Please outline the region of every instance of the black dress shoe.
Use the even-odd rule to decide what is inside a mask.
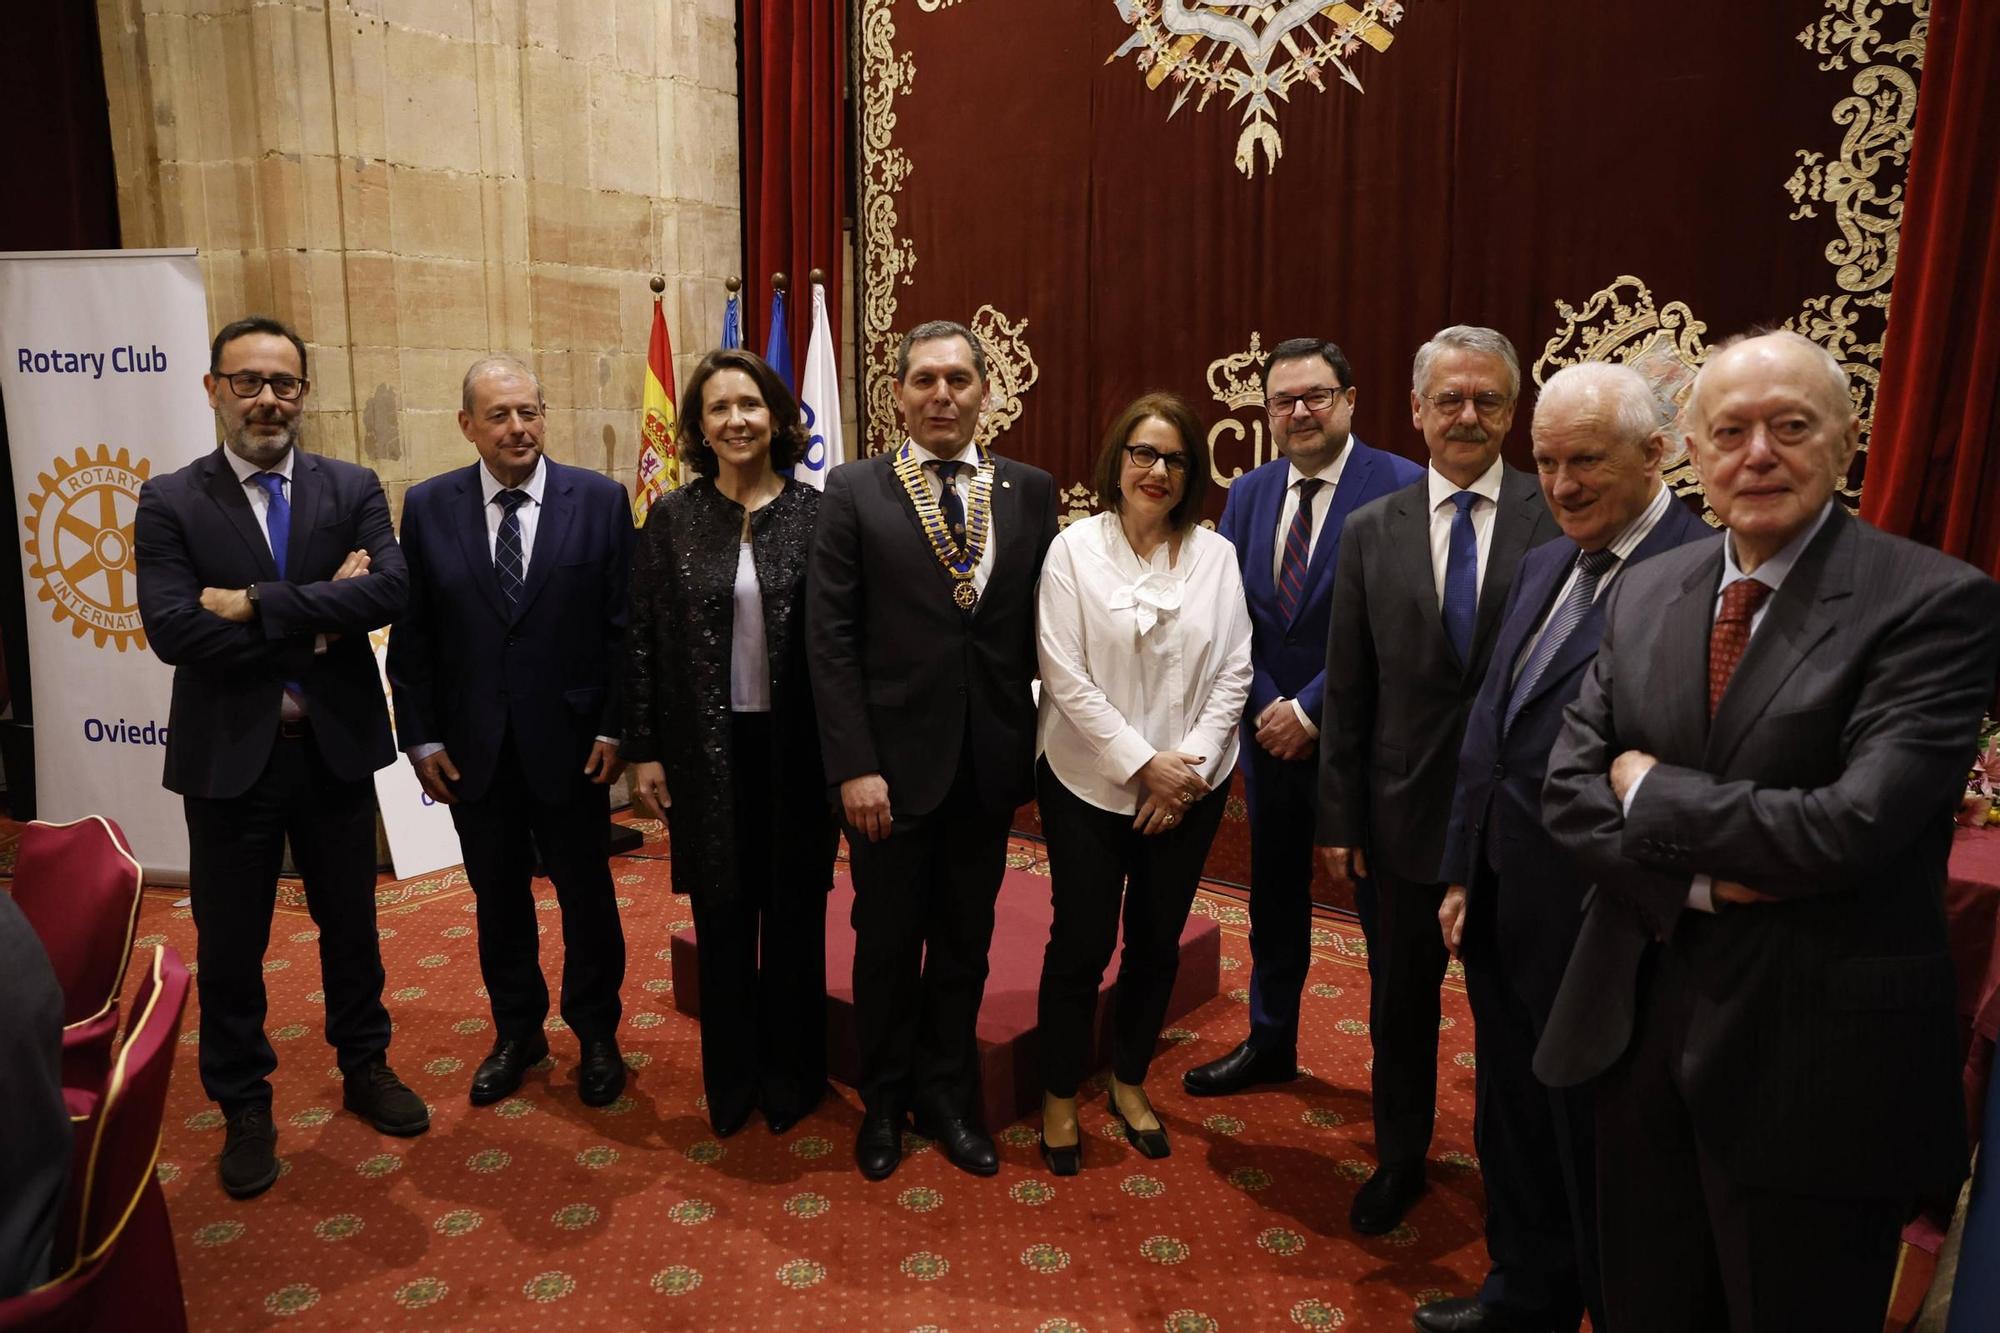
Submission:
[[[711,1129],[717,1138],[728,1138],[739,1132],[748,1122],[755,1108],[749,1105],[725,1110],[717,1110],[711,1102],[710,1119]]]
[[[398,1136],[410,1136],[423,1133],[429,1128],[430,1118],[428,1107],[422,1098],[400,1080],[383,1060],[376,1059],[345,1073],[343,1084],[343,1105],[371,1124],[378,1132]]]
[[[626,1086],[627,1070],[614,1038],[607,1037],[584,1042],[577,1076],[579,1097],[583,1104],[593,1107],[606,1106],[616,1100]]]
[[[1425,1187],[1425,1168],[1421,1162],[1379,1167],[1358,1192],[1350,1212],[1350,1223],[1353,1230],[1363,1235],[1382,1235],[1394,1229]]]
[[[1060,1147],[1050,1145],[1045,1137],[1037,1136],[1041,1155],[1050,1172],[1057,1176],[1076,1176],[1080,1169],[1081,1141]]]
[[[967,1118],[951,1116],[920,1117],[916,1126],[917,1133],[938,1143],[950,1161],[964,1171],[981,1176],[992,1176],[998,1172],[999,1162],[996,1149],[989,1135]]]
[[[856,1162],[863,1176],[872,1181],[884,1180],[895,1171],[900,1161],[903,1123],[900,1115],[895,1116],[866,1114],[858,1132],[855,1149]]]
[[[1413,1315],[1414,1326],[1423,1333],[1531,1333],[1537,1329],[1551,1327],[1547,1321],[1535,1321],[1506,1307],[1484,1304],[1474,1299],[1453,1298],[1429,1303],[1419,1308]]]
[[[278,1175],[278,1164],[275,1155],[276,1130],[268,1106],[258,1103],[241,1109],[227,1116],[225,1142],[218,1165],[219,1178],[224,1189],[232,1198],[247,1199],[262,1193],[274,1183]]]
[[[783,1135],[816,1109],[830,1092],[829,1087],[823,1082],[802,1106],[794,1099],[788,1099],[780,1104],[780,1109],[775,1110],[767,1103],[764,1108],[764,1116],[770,1132],[774,1135]]]
[[[539,1033],[528,1039],[502,1039],[496,1042],[488,1056],[477,1068],[470,1089],[471,1105],[482,1106],[504,1099],[518,1089],[527,1071],[548,1055],[548,1045],[545,1037]]]
[[[1290,1053],[1259,1051],[1246,1040],[1218,1059],[1186,1071],[1182,1077],[1183,1089],[1192,1096],[1214,1096],[1232,1094],[1255,1085],[1287,1082],[1297,1078],[1296,1057]]]
[[[1114,1117],[1123,1128],[1126,1139],[1145,1156],[1153,1160],[1163,1159],[1170,1155],[1170,1146],[1168,1138],[1163,1128],[1140,1130],[1127,1121],[1117,1105],[1116,1098],[1114,1094],[1108,1098],[1108,1107]]]

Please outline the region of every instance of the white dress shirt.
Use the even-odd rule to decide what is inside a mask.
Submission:
[[[1603,599],[1614,579],[1621,574],[1634,550],[1646,539],[1674,501],[1672,489],[1659,483],[1658,488],[1650,502],[1613,540],[1607,548],[1615,558],[1615,563],[1600,577],[1591,604]],[[1575,563],[1551,602],[1546,614],[1529,639],[1525,641],[1512,668],[1511,680],[1518,681],[1520,672],[1531,658],[1549,622],[1565,602],[1580,573],[1580,561]]]
[[[1161,750],[1175,750],[1202,757],[1198,772],[1212,788],[1223,785],[1237,761],[1240,721],[1251,679],[1251,627],[1235,553],[1227,539],[1198,526],[1183,535],[1178,560],[1170,564],[1166,542],[1143,562],[1128,543],[1118,514],[1106,511],[1078,521],[1061,532],[1048,550],[1038,591],[1038,640],[1042,681],[1037,749],[1069,791],[1100,810],[1134,814],[1143,795],[1138,773]]]
[[[756,572],[751,541],[747,537],[740,543],[733,593],[734,609],[732,629],[730,678],[730,706],[732,711],[766,713],[771,710],[769,657],[761,591]]]
[[[913,441],[906,441],[913,455],[921,465],[937,461],[956,461],[970,466],[959,469],[953,485],[969,520],[971,516],[971,489],[979,459],[977,448],[970,441],[950,460],[935,454]],[[991,574],[998,542],[998,526],[989,504],[986,538],[979,562],[974,568],[972,581],[976,590],[983,594]],[[922,474],[930,487],[933,498],[942,500],[943,484],[936,470],[925,466]],[[989,459],[984,468],[990,473],[994,465]],[[989,502],[993,499],[992,490],[997,488],[996,482],[989,489]]]
[[[534,540],[547,479],[547,470],[539,456],[533,471],[523,484],[515,488],[527,494],[528,501],[517,506],[516,511],[520,529],[522,556],[522,572],[524,577],[531,563]],[[500,525],[506,511],[495,499],[506,487],[482,464],[478,473],[482,491],[483,509],[488,539],[489,558],[497,558],[497,538]]]
[[[1430,539],[1437,599],[1442,609],[1450,543],[1450,533],[1457,511],[1452,498],[1461,488],[1439,473],[1434,466],[1427,466],[1426,473],[1431,510]],[[1467,488],[1480,497],[1469,508],[1476,544],[1475,580],[1477,589],[1482,595],[1501,487],[1504,464],[1497,456],[1487,470]]]
[[[1315,473],[1305,473],[1294,463],[1288,462],[1287,486],[1274,536],[1272,575],[1274,588],[1280,580],[1287,539],[1299,508],[1300,482],[1316,478],[1324,483],[1313,496],[1307,559],[1309,565],[1315,553],[1345,464],[1352,451],[1352,436],[1332,460]],[[1309,736],[1317,737],[1319,730],[1317,723],[1294,699],[1287,699],[1295,716]]]
[[[1721,608],[1723,591],[1732,584],[1748,579],[1765,584],[1771,591],[1753,613],[1750,624],[1750,635],[1745,647],[1746,656],[1773,600],[1799,556],[1828,519],[1835,501],[1828,499],[1814,522],[1758,567],[1755,573],[1744,573],[1734,558],[1733,535],[1726,535],[1723,544],[1723,570],[1711,608],[1711,627]],[[1713,876],[1702,872],[1692,878],[1686,906],[1712,914],[1716,910],[1713,895]],[[1627,818],[1648,774],[1642,774],[1626,791],[1621,811]]]

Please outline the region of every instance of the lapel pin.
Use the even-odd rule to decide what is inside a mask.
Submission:
[[[1001,484],[1003,489],[1011,489],[1011,481],[1003,480]]]

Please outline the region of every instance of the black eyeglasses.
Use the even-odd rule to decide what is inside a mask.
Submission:
[[[300,377],[289,375],[264,376],[258,373],[246,371],[221,375],[236,396],[247,399],[259,396],[267,384],[276,398],[286,401],[298,399],[306,388],[308,381]]]
[[[1457,416],[1469,400],[1479,416],[1490,416],[1498,412],[1509,400],[1509,396],[1495,391],[1485,391],[1470,395],[1455,391],[1447,390],[1428,396],[1427,400],[1439,413],[1449,416]]]
[[[1302,394],[1277,394],[1266,398],[1265,405],[1268,415],[1275,418],[1285,418],[1294,414],[1298,405],[1303,404],[1311,413],[1328,409],[1343,390],[1322,386],[1313,388]]]
[[[1147,445],[1128,445],[1122,446],[1134,465],[1143,470],[1150,471],[1155,465],[1163,463],[1169,471],[1184,473],[1189,465],[1186,452],[1163,453]]]

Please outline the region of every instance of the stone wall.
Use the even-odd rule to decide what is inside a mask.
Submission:
[[[253,310],[291,321],[309,342],[314,387],[304,427],[307,448],[376,467],[397,506],[406,486],[473,458],[455,423],[461,372],[479,354],[511,351],[538,368],[549,403],[549,453],[631,483],[655,273],[667,276],[666,313],[682,378],[720,330],[724,278],[741,267],[734,4],[716,0],[98,0],[126,247],[199,246],[214,326]]]

